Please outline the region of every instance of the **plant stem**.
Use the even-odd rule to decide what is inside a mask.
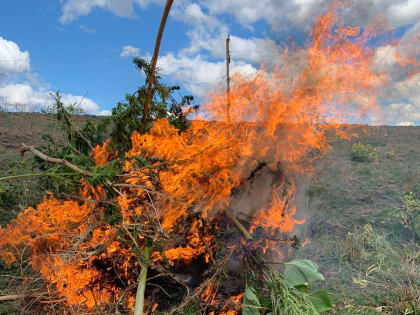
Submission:
[[[149,112],[149,102],[151,95],[153,84],[155,77],[155,72],[159,51],[162,37],[165,26],[172,4],[174,0],[167,0],[161,20],[155,44],[154,52],[153,57],[151,63],[151,68],[146,97],[143,107],[143,115],[142,119],[143,127],[144,129],[146,124]]]
[[[50,157],[41,152],[33,147],[27,145],[23,143],[22,142],[20,152],[22,157],[23,157],[24,153],[29,151],[30,152],[36,156],[47,162],[52,163],[59,164],[63,165],[84,176],[91,177],[93,176],[93,173],[83,170],[76,166],[66,160],[57,158]]]
[[[23,178],[28,177],[34,177],[49,176],[53,177],[55,176],[59,176],[74,175],[74,173],[31,173],[27,174],[15,175],[12,176],[0,177],[0,181]]]
[[[139,277],[138,284],[135,301],[135,306],[134,315],[141,315],[143,314],[144,304],[144,296],[146,284],[148,267],[149,263],[148,262],[150,251],[150,247],[146,245],[143,251],[143,257],[141,265],[141,272]]]
[[[251,235],[241,223],[237,220],[235,216],[230,213],[229,210],[225,210],[225,213],[238,228],[242,233],[244,237],[247,241],[249,241],[253,240],[253,237]]]

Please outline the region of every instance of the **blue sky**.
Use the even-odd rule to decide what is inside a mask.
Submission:
[[[122,101],[126,93],[135,91],[138,86],[144,84],[144,79],[131,63],[133,55],[149,57],[153,50],[156,34],[164,4],[163,0],[1,0],[0,13],[0,106],[23,110],[33,110],[51,102],[47,92],[60,90],[66,102],[75,102],[85,96],[82,107],[89,114],[106,114],[118,101]],[[224,40],[228,32],[232,37],[232,72],[237,71],[251,76],[262,62],[272,67],[280,57],[280,43],[291,35],[295,43],[302,45],[305,41],[310,23],[326,9],[331,0],[292,0],[288,1],[268,0],[253,1],[249,0],[205,0],[199,1],[175,0],[165,31],[161,47],[159,63],[165,82],[181,84],[184,93],[190,93],[200,100],[204,98],[208,90],[224,81]],[[411,36],[420,30],[420,3],[416,0],[356,0],[348,15],[350,24],[363,27],[373,18],[384,14],[399,37]],[[385,94],[382,109],[385,124],[420,124],[420,75],[409,78],[399,78]],[[389,67],[390,72],[394,71],[391,48],[379,45],[376,49],[384,61],[380,66]]]

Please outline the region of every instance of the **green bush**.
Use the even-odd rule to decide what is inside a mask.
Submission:
[[[420,238],[420,199],[416,197],[413,192],[409,192],[404,195],[402,200],[403,204],[401,208],[396,211],[392,212],[392,218],[394,219],[408,230],[409,233],[414,237]]]
[[[358,162],[370,162],[374,161],[378,159],[378,154],[377,149],[372,146],[373,145],[367,144],[365,145],[360,143],[356,143],[352,145],[351,154],[351,160]]]
[[[351,262],[370,262],[382,266],[386,260],[386,255],[389,251],[389,244],[384,235],[378,234],[370,224],[367,224],[362,227],[358,227],[352,232],[348,232],[343,243],[344,256]]]

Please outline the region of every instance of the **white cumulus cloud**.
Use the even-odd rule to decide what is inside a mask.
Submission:
[[[51,106],[54,102],[48,91],[38,90],[34,89],[31,85],[23,83],[21,84],[11,84],[0,86],[0,105],[2,109],[16,111],[34,111]],[[79,96],[68,94],[62,94],[62,103],[67,106],[74,104],[80,108],[84,113],[94,115],[101,113],[105,115],[105,111],[99,112],[99,106],[93,100]]]
[[[308,27],[322,11],[326,10],[333,0],[291,0],[287,1],[271,0],[262,0],[258,1],[250,0],[233,0],[229,1],[221,0],[203,0],[200,3],[209,10],[211,15],[224,14],[229,14],[234,16],[242,25],[247,26],[258,21],[265,21],[272,27],[273,31],[283,31],[290,24],[299,27]],[[418,0],[354,0],[352,6],[347,9],[343,12],[350,23],[363,26],[373,19],[382,16],[386,17],[390,24],[397,27],[417,22],[420,17],[420,6]]]
[[[133,6],[136,5],[144,9],[149,3],[157,2],[157,3],[165,1],[161,0],[67,0],[63,2],[62,10],[62,14],[59,19],[60,23],[65,24],[70,23],[75,20],[80,16],[84,16],[89,14],[94,8],[99,8],[110,11],[117,15],[117,16],[131,18],[135,17],[135,14]]]
[[[193,57],[182,55],[177,56],[172,53],[169,53],[159,58],[157,65],[160,70],[160,73],[173,79],[177,82],[181,83],[195,96],[201,97],[205,98],[210,90],[226,80],[226,66],[225,61],[209,61],[204,57],[200,55],[197,55]],[[257,69],[250,64],[242,61],[233,61],[231,65],[231,74],[238,73],[247,76],[252,76],[257,73]]]
[[[134,57],[139,56],[140,52],[140,49],[136,47],[129,45],[127,45],[123,47],[121,52],[120,55],[120,56],[124,58],[125,57]]]
[[[99,116],[110,116],[112,115],[112,111],[110,110],[103,110],[99,112],[96,114]]]
[[[15,42],[7,40],[0,36],[0,73],[21,73],[30,70],[30,56],[28,51],[21,51],[19,47]]]

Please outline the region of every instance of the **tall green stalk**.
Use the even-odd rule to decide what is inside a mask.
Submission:
[[[143,258],[141,262],[141,272],[139,277],[138,284],[135,301],[135,306],[134,315],[141,315],[143,314],[144,304],[144,295],[146,286],[147,274],[149,262],[149,256],[151,248],[152,247],[150,247],[146,245],[143,251]]]

